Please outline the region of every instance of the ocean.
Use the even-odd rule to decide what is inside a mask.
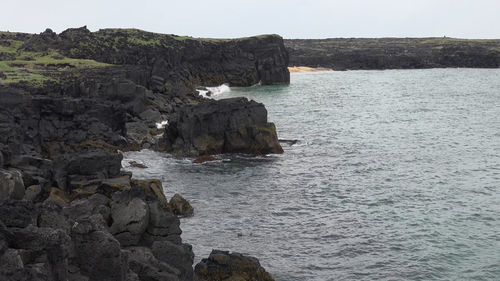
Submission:
[[[181,219],[183,242],[192,244],[196,263],[215,249],[227,250],[249,254],[258,258],[262,266],[279,281],[326,280],[500,280],[500,69],[430,69],[426,70],[408,70],[321,72],[293,73],[290,86],[257,86],[246,88],[226,88],[215,95],[216,99],[243,96],[266,104],[270,122],[275,122],[280,139],[297,140],[295,144],[283,143],[284,154],[253,157],[242,155],[222,155],[222,160],[202,164],[147,150],[125,153],[124,169],[133,172],[135,178],[161,178],[168,198],[178,192],[191,202],[195,210],[194,217]],[[132,168],[127,164],[132,160],[143,162],[149,169]]]

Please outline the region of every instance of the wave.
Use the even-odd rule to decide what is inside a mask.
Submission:
[[[198,89],[197,90],[199,94],[200,95],[206,98],[211,98],[214,96],[219,95],[223,93],[226,93],[231,91],[231,89],[228,84],[222,84],[222,85],[214,87],[201,87]]]
[[[165,128],[166,125],[168,125],[168,120],[166,120],[156,123],[156,125],[157,129],[161,129]]]

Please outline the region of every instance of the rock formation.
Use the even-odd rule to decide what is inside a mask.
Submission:
[[[237,253],[230,253],[227,251],[213,250],[208,258],[204,259],[195,266],[195,274],[200,280],[207,281],[230,281],[234,280],[243,281],[275,281],[272,277],[260,264],[256,258]]]
[[[176,136],[161,136],[165,132],[155,124],[174,116],[182,116],[187,109],[198,106],[191,114],[233,122],[215,131],[209,130],[201,133],[224,137],[226,151],[257,152],[280,152],[274,125],[267,123],[267,113],[263,105],[246,101],[211,102],[200,97],[194,92],[195,86],[228,83],[245,86],[257,83],[270,84],[289,83],[288,57],[281,38],[273,35],[232,40],[211,40],[156,34],[135,30],[105,30],[93,33],[84,28],[67,30],[59,35],[49,30],[38,35],[0,32],[0,160],[0,280],[193,280],[193,253],[190,245],[182,243],[179,215],[191,215],[194,209],[179,195],[167,201],[160,180],[133,180],[131,173],[121,171],[122,156],[118,151],[157,147],[158,140],[167,140]],[[199,138],[194,148],[186,141],[178,151],[190,151],[212,145],[209,138],[205,145]],[[227,105],[229,109],[213,110],[212,104]],[[185,123],[181,132],[188,132]]]
[[[325,67],[336,70],[375,69],[406,69],[460,67],[477,68],[498,68],[500,64],[500,40],[475,40],[448,38],[343,38],[321,39],[301,39],[285,40],[285,44],[290,56],[289,66]]]
[[[50,194],[45,194],[42,190],[36,197],[26,194],[25,198],[10,198],[0,203],[0,259],[2,263],[0,274],[0,280],[192,280],[192,270],[193,254],[190,245],[183,244],[180,235],[179,220],[165,204],[166,200],[160,181],[140,181],[132,180],[125,174],[117,178],[94,180],[88,177],[85,187],[58,191],[58,195],[54,195],[55,188],[51,188]]]
[[[214,100],[195,105],[184,106],[171,117],[165,136],[165,146],[167,151],[177,154],[194,156],[225,153],[247,153],[258,154],[279,153],[283,152],[277,137],[274,124],[267,122],[267,111],[263,105],[254,101],[249,101],[245,98],[232,98],[234,99]]]

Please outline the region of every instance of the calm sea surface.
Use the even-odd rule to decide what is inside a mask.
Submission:
[[[162,179],[168,197],[180,192],[195,208],[195,217],[182,219],[183,241],[193,244],[196,262],[207,256],[213,248],[247,253],[258,258],[263,266],[279,280],[500,280],[500,70],[448,69],[429,70],[357,71],[292,74],[290,86],[260,86],[248,88],[232,88],[230,92],[218,94],[217,98],[243,96],[264,103],[281,139],[298,139],[298,143],[292,146],[283,143],[285,154],[267,157],[224,156],[224,161],[193,165],[192,159],[176,159],[166,154],[147,151],[125,154],[124,168],[133,171],[136,178],[156,177]],[[128,160],[140,160],[151,168],[144,170],[127,167]]]

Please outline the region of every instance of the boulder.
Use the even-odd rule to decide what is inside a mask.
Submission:
[[[169,123],[162,144],[165,150],[179,155],[196,156],[225,153],[246,153],[255,154],[282,153],[283,151],[279,143],[274,124],[267,122],[267,111],[263,104],[243,98],[230,98],[232,99],[212,100],[195,105],[185,105],[169,119]]]
[[[0,221],[7,227],[11,227],[22,228],[26,227],[31,224],[36,224],[38,215],[38,211],[31,201],[23,201],[11,200],[1,203],[0,204]]]
[[[153,254],[157,259],[166,263],[180,271],[179,280],[192,280],[194,275],[192,266],[194,258],[194,255],[192,251],[192,246],[188,244],[180,244],[182,245],[175,244],[169,241],[157,241],[153,243],[151,248]]]
[[[179,194],[175,194],[170,200],[169,204],[170,208],[175,215],[182,216],[192,216],[194,212],[194,210],[190,203],[180,195]]]
[[[146,180],[132,179],[131,182],[132,189],[133,189],[142,194],[142,195],[146,201],[158,201],[164,208],[168,208],[168,202],[166,197],[163,191],[162,182],[158,179],[150,179]]]
[[[47,198],[43,198],[43,192],[44,192],[41,185],[33,185],[26,188],[25,193],[24,200],[30,201],[34,203],[37,203],[42,201],[46,199]]]
[[[52,276],[51,280],[67,280],[68,265],[68,261],[71,249],[71,238],[62,230],[57,230],[49,228],[39,228],[32,225],[21,229],[13,228],[12,233],[17,238],[10,243],[13,248],[27,250],[28,253],[34,256],[31,258],[35,260],[41,258],[47,264]]]
[[[102,216],[103,221],[108,221],[110,217],[110,212],[109,203],[110,199],[105,196],[101,194],[95,194],[85,199],[80,199],[72,201],[69,206],[65,207],[62,211],[64,215],[73,220],[78,221],[87,218],[92,215],[98,215]]]
[[[180,281],[179,276],[181,275],[181,271],[164,262],[159,260],[154,256],[152,251],[148,248],[144,247],[130,247],[126,249],[129,251],[129,266],[131,270],[137,274],[140,280],[163,281]]]
[[[135,161],[130,161],[129,163],[131,167],[139,168],[143,169],[148,168],[147,166],[141,163],[139,163]]]
[[[87,276],[92,280],[98,280],[121,281],[125,279],[128,269],[128,265],[122,252],[120,247],[120,243],[108,232],[99,230],[95,230],[91,224],[83,223],[79,223],[72,227],[72,240],[74,244],[75,256],[73,263],[80,268],[82,274]]]
[[[103,150],[99,151],[86,152],[75,154],[67,154],[60,157],[55,161],[54,179],[60,189],[66,190],[70,182],[79,180],[103,179],[117,177],[120,175],[122,155],[118,153],[113,153]],[[78,177],[72,176],[73,175],[77,175]]]
[[[23,183],[22,175],[20,171],[15,169],[10,169],[6,170],[4,169],[0,169],[0,202],[10,199],[20,200],[23,199],[25,192],[24,181]]]
[[[274,281],[274,279],[260,264],[256,258],[238,253],[230,253],[227,251],[213,250],[207,259],[202,259],[195,267],[195,276],[201,280],[208,281],[229,281],[233,280],[244,281]]]
[[[66,194],[63,190],[56,188],[52,188],[47,199],[44,202],[45,205],[53,204],[57,205],[61,207],[66,206],[70,203],[70,198],[67,193]]]
[[[116,194],[113,198],[111,210],[111,216],[113,223],[110,228],[110,232],[116,237],[122,246],[126,246],[137,245],[149,222],[149,209],[147,204],[142,199],[135,197],[136,198],[123,197]]]
[[[130,190],[131,188],[130,178],[127,176],[122,176],[122,177],[106,179],[102,181],[97,190],[97,192],[101,193],[105,195],[110,198],[112,197],[113,193],[119,191]]]
[[[180,236],[182,232],[180,228],[180,223],[179,218],[167,209],[163,207],[159,202],[148,202],[149,209],[150,213],[150,220],[147,228],[142,238],[142,244],[150,246],[156,241],[170,241],[176,244],[180,244],[182,240],[181,240]]]

